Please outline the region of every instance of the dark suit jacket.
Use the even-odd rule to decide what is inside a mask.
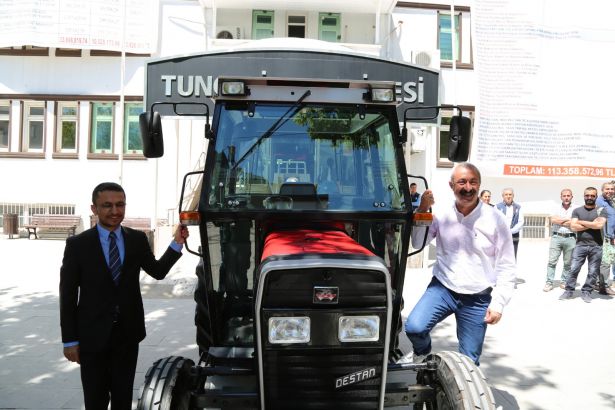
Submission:
[[[145,338],[144,308],[140,291],[139,278],[141,268],[156,279],[163,279],[181,255],[169,247],[159,261],[155,259],[144,233],[127,227],[122,227],[125,250],[125,257],[118,285],[115,285],[103,253],[97,229],[95,227],[67,240],[60,275],[60,283],[59,292],[62,339],[63,343],[79,341],[80,350],[94,352],[102,350],[109,340],[113,325],[115,306],[119,307],[121,327],[124,341],[138,343]]]

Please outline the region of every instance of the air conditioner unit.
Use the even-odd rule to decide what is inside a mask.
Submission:
[[[410,152],[415,153],[424,152],[426,148],[427,128],[424,126],[411,126],[410,131]]]
[[[434,55],[437,50],[433,51],[412,51],[412,63],[416,65],[428,67],[432,67],[436,66],[436,56]],[[439,66],[439,61],[437,63]]]
[[[216,39],[243,39],[243,33],[241,27],[237,26],[218,26],[217,28]]]

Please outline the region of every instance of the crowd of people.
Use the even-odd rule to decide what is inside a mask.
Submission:
[[[607,246],[615,244],[615,180],[602,183],[600,195],[596,187],[587,187],[584,191],[583,206],[573,204],[573,191],[567,187],[560,191],[560,202],[553,210],[549,218],[550,226],[550,241],[546,280],[543,291],[548,292],[554,289],[556,268],[561,256],[562,266],[559,287],[564,290],[560,300],[573,299],[579,273],[586,260],[588,268],[588,274],[581,290],[581,297],[584,302],[591,303],[591,292],[596,291],[602,295],[615,296],[615,285],[612,280],[615,275],[615,266],[606,254],[603,259],[603,249]],[[524,219],[520,205],[514,202],[514,190],[506,187],[502,192],[502,202],[495,205],[491,204],[491,191],[482,189],[479,196],[482,202],[495,208],[505,214],[513,238],[514,250],[516,259],[520,231],[523,227]]]
[[[518,244],[524,221],[522,206],[514,201],[514,190],[506,187],[502,192],[502,202],[491,204],[491,191],[480,190],[481,178],[480,171],[471,163],[461,163],[454,167],[449,184],[455,196],[454,204],[434,216],[431,227],[416,227],[412,233],[413,245],[418,247],[425,234],[424,229],[428,229],[428,240],[437,239],[436,258],[432,273],[433,277],[424,293],[410,313],[405,324],[405,331],[413,347],[409,360],[420,361],[431,351],[430,333],[436,325],[450,315],[456,317],[459,351],[469,357],[478,365],[488,324],[498,323],[517,283],[523,282],[517,277],[516,264]],[[615,285],[612,277],[615,273],[611,252],[603,251],[608,245],[615,246],[615,180],[602,183],[601,196],[595,187],[587,187],[584,191],[584,205],[579,206],[572,204],[573,194],[571,189],[561,189],[560,202],[550,217],[550,248],[544,292],[553,290],[557,263],[561,255],[563,263],[560,286],[563,290],[560,301],[573,298],[579,272],[587,259],[588,274],[581,288],[581,299],[590,304],[593,290],[603,295],[615,295]],[[415,207],[417,212],[427,212],[435,202],[433,192],[429,189],[415,199],[419,202]],[[467,241],[468,230],[474,232],[474,240]]]

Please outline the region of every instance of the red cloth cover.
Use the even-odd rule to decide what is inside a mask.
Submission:
[[[261,261],[270,256],[275,256],[299,254],[333,254],[338,253],[374,256],[374,254],[359,244],[345,233],[340,231],[321,231],[305,229],[306,230],[286,231],[276,231],[269,234],[265,240]]]

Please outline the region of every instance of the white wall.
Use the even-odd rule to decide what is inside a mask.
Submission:
[[[121,57],[60,57],[0,56],[0,93],[30,94],[53,94],[118,95],[120,88]],[[127,57],[125,73],[125,95],[142,95],[144,80],[144,57]],[[54,54],[52,49],[49,54]]]
[[[198,2],[194,1],[161,0],[161,5],[159,25],[159,56],[174,56],[195,53],[206,49],[205,20],[205,16],[203,11],[199,6]]]

